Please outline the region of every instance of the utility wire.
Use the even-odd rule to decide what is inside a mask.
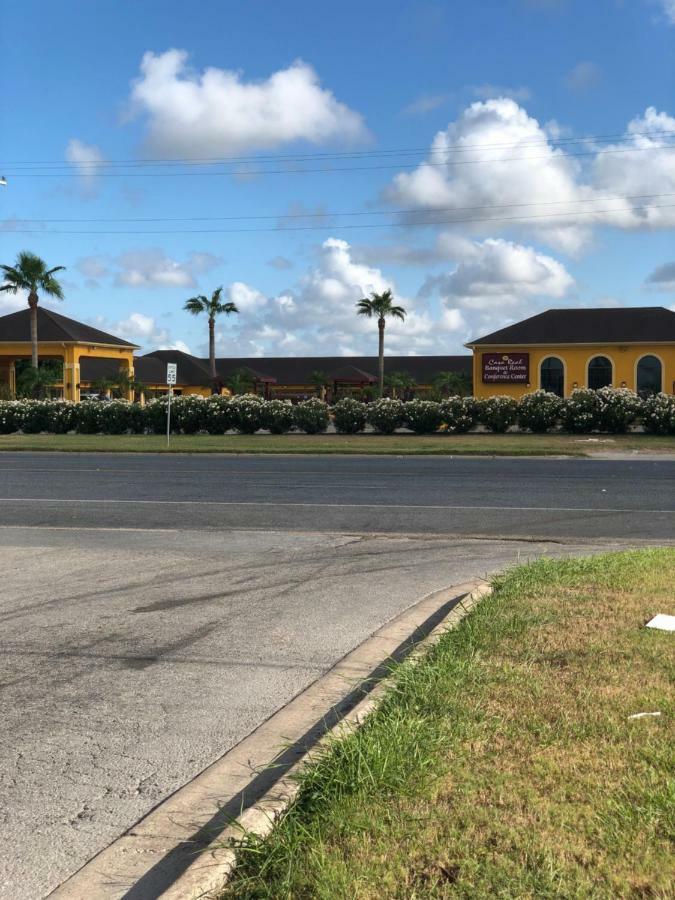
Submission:
[[[629,201],[649,199],[656,199],[675,196],[675,192],[651,194],[603,196],[570,200],[546,200],[517,203],[493,204],[470,206],[438,207],[425,207],[372,211],[310,212],[298,213],[254,215],[157,217],[105,218],[30,218],[18,217],[7,221],[14,223],[128,223],[226,221],[301,219],[319,219],[341,217],[372,216],[417,215],[429,213],[473,211],[491,209],[508,209],[539,206],[584,204],[611,201]]]
[[[95,178],[166,178],[208,176],[242,176],[247,177],[277,174],[284,175],[292,175],[312,173],[329,173],[386,170],[416,169],[422,166],[433,167],[447,167],[448,161],[440,162],[423,161],[415,163],[401,163],[393,165],[358,166],[320,168],[244,170],[173,172],[116,172],[96,171]],[[675,150],[675,144],[667,146],[613,149],[564,154],[558,154],[555,159],[589,156],[598,156],[608,154],[644,152],[658,150]],[[541,159],[552,159],[548,154],[544,156],[530,156],[467,160],[452,160],[452,166],[502,163],[520,161],[533,161]],[[36,178],[45,177],[80,178],[84,175],[92,175],[91,171],[84,170],[77,172],[6,172],[12,177]]]
[[[93,167],[120,164],[151,166],[163,164],[170,165],[208,165],[220,163],[256,163],[264,161],[305,161],[315,159],[338,159],[363,158],[414,153],[462,153],[468,150],[518,148],[546,145],[554,149],[558,146],[593,143],[624,142],[632,140],[636,137],[658,138],[675,136],[675,130],[664,129],[659,131],[638,132],[592,135],[581,137],[552,139],[544,138],[521,142],[499,142],[453,145],[435,151],[430,146],[406,148],[388,148],[366,151],[319,152],[315,153],[236,156],[133,158],[112,160],[90,159],[67,164],[62,160],[6,160],[1,163],[5,166],[50,166],[65,167],[79,165],[89,165]]]
[[[389,228],[404,228],[443,225],[496,222],[516,222],[547,219],[556,221],[564,217],[590,215],[601,215],[626,212],[622,209],[596,209],[550,214],[539,214],[523,216],[477,217],[446,219],[437,219],[421,222],[361,223],[357,224],[335,225],[330,226],[330,230]],[[327,230],[325,225],[307,225],[288,228],[280,226],[264,228],[239,229],[235,228],[219,229],[175,229],[153,230],[59,230],[39,231],[40,235],[115,235],[148,234],[158,235],[165,234],[206,234],[283,232]],[[12,233],[27,234],[35,234],[37,229],[13,229]],[[675,208],[674,203],[651,206],[649,210]]]

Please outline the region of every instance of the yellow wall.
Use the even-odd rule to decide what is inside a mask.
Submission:
[[[662,364],[662,390],[667,393],[675,393],[675,344],[621,345],[577,345],[553,347],[511,346],[482,346],[473,348],[474,359],[473,368],[474,396],[481,398],[502,395],[518,398],[540,388],[540,364],[546,357],[553,356],[562,359],[565,371],[565,396],[569,395],[574,389],[587,387],[587,369],[589,361],[596,356],[605,356],[613,362],[613,387],[625,387],[636,391],[636,370],[639,359],[646,355],[653,355],[660,359]],[[530,356],[530,385],[516,384],[483,383],[481,379],[482,370],[481,357],[483,353],[508,353],[515,354],[527,352]]]
[[[59,358],[63,360],[64,368],[64,399],[80,401],[80,360],[84,357],[107,358],[119,362],[119,368],[128,368],[130,378],[134,375],[133,348],[120,347],[116,345],[95,345],[71,343],[45,342],[39,341],[39,358]],[[0,356],[17,359],[30,358],[31,352],[30,342],[0,342]]]

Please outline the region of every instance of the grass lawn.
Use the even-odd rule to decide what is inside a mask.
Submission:
[[[675,549],[652,549],[564,561],[543,560],[511,571],[495,581],[495,591],[418,663],[401,665],[381,705],[361,729],[326,750],[304,774],[299,799],[267,840],[248,839],[240,853],[240,866],[222,898],[365,898],[582,898],[666,898],[675,896],[675,729],[675,636],[641,627],[655,612],[674,612]],[[662,716],[630,719],[631,713],[660,711]]]
[[[417,436],[410,434],[379,435],[375,434],[348,435],[326,434],[313,435],[297,434],[275,435],[264,434],[248,435],[233,434],[222,436],[198,435],[176,435],[171,438],[170,451],[192,453],[335,454],[490,455],[530,456],[565,455],[585,456],[598,451],[661,453],[675,452],[675,436],[665,437],[638,434],[634,435],[596,436],[513,434],[502,435],[486,434]],[[13,435],[0,435],[0,450],[135,452],[167,452],[166,437],[159,435]]]

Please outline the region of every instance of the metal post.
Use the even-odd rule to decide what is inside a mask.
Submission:
[[[167,411],[167,449],[170,445],[170,429],[171,407],[171,402],[173,390],[173,386],[169,386],[168,402]]]

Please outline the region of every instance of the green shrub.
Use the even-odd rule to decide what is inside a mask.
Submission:
[[[556,425],[561,415],[563,407],[563,399],[553,393],[542,390],[538,390],[532,393],[524,395],[518,403],[518,427],[537,433],[544,433]]]
[[[106,434],[124,434],[131,430],[134,404],[122,399],[118,399],[108,402],[100,403],[101,408],[100,413],[100,430]]]
[[[518,412],[518,404],[516,400],[508,396],[496,396],[478,401],[478,420],[494,433],[505,433],[509,427],[516,423]]]
[[[231,407],[231,401],[229,397],[220,395],[213,395],[207,399],[204,417],[204,428],[209,434],[216,435],[221,435],[233,428],[233,413]]]
[[[595,391],[600,401],[600,411],[599,426],[601,430],[613,433],[625,433],[628,429],[642,413],[643,401],[635,392],[624,388],[616,388],[606,387]]]
[[[233,427],[241,433],[252,434],[261,428],[265,427],[265,402],[263,398],[252,394],[244,394],[233,397],[229,402],[229,408],[232,418]]]
[[[186,434],[193,434],[206,429],[206,406],[209,401],[198,395],[185,395],[173,398],[171,416],[174,421],[176,431]]]
[[[455,434],[469,432],[477,423],[477,408],[476,401],[471,397],[452,396],[440,402],[441,421],[440,430],[445,433]]]
[[[293,408],[291,404],[278,399],[268,401],[264,404],[263,413],[263,427],[275,434],[282,434],[291,430],[294,425],[294,419]]]
[[[367,412],[367,419],[371,426],[378,432],[385,434],[391,434],[398,428],[402,427],[404,420],[404,410],[403,403],[397,399],[387,398],[381,398],[368,405]]]
[[[10,434],[20,430],[23,419],[23,403],[19,401],[4,400],[0,400],[0,434]]]
[[[329,423],[329,412],[327,404],[316,397],[300,403],[293,407],[294,422],[296,427],[308,434],[312,434],[325,432]]]
[[[94,400],[83,400],[77,406],[75,417],[75,428],[79,433],[86,434],[96,434],[102,432],[103,422],[103,402]]]
[[[442,420],[441,406],[438,402],[416,399],[404,403],[404,424],[416,434],[424,434],[435,433],[441,424]]]
[[[336,403],[332,409],[333,419],[337,433],[350,434],[354,434],[364,431],[366,424],[366,407],[364,403],[351,398],[344,398]]]
[[[601,425],[601,401],[597,391],[583,388],[574,390],[570,396],[564,402],[562,410],[562,419],[565,430],[571,433],[588,433],[599,429]]]
[[[166,433],[167,423],[167,412],[168,396],[165,395],[151,400],[147,402],[144,409],[145,429],[150,433],[159,434]],[[172,416],[171,431],[176,432],[175,421],[172,408]]]
[[[77,404],[71,401],[63,400],[55,400],[49,401],[48,418],[48,423],[47,430],[51,433],[60,434],[64,434],[76,428],[77,416]]]
[[[23,400],[23,406],[22,431],[27,434],[34,434],[49,431],[51,420],[51,409],[52,401],[46,400]]]
[[[663,435],[675,434],[675,396],[661,393],[648,397],[643,401],[642,414],[643,426],[648,433]],[[0,422],[2,414],[0,411]]]

